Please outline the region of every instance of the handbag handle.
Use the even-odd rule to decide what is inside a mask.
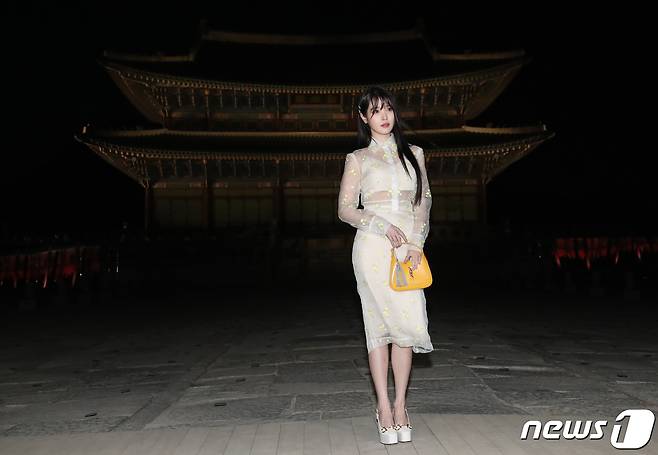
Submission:
[[[413,243],[409,242],[401,242],[404,244],[408,244],[413,245],[420,249],[421,258],[424,254],[423,249],[421,248],[417,245]],[[399,261],[397,258],[397,256],[394,251],[395,247],[391,247],[391,255],[396,258],[395,259],[396,262],[400,262]]]
[[[417,245],[413,243],[409,242],[400,242],[403,244],[407,244],[415,246],[421,250],[421,253],[423,249]],[[392,252],[396,247],[391,247]]]

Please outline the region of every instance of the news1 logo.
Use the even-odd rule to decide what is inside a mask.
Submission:
[[[561,436],[565,439],[588,439],[597,440],[603,438],[604,434],[603,430],[609,423],[605,420],[599,420],[594,422],[590,420],[583,421],[579,420],[573,421],[549,420],[542,426],[542,422],[535,420],[529,420],[524,423],[521,433],[520,439],[527,440],[530,428],[534,427],[532,439],[539,439],[541,435],[545,440],[558,440]],[[622,422],[627,418],[626,429],[622,442],[621,435],[622,423],[614,424],[610,438],[610,442],[613,447],[620,449],[640,449],[648,443],[651,437],[655,421],[655,416],[651,410],[645,409],[628,409],[619,413],[615,419],[616,422]]]

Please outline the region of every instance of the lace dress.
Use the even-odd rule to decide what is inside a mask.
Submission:
[[[367,349],[369,353],[379,346],[394,343],[401,347],[412,347],[413,353],[429,353],[434,349],[428,332],[428,322],[424,290],[394,291],[389,285],[391,243],[385,235],[390,225],[395,225],[405,233],[407,240],[418,246],[403,244],[395,250],[396,256],[403,261],[409,249],[422,249],[429,230],[429,216],[432,198],[426,173],[423,149],[412,144],[411,149],[419,164],[421,171],[422,193],[420,206],[412,207],[416,186],[415,170],[405,156],[405,161],[411,177],[407,175],[398,156],[392,133],[384,143],[379,144],[373,139],[368,147],[347,154],[339,192],[338,209],[339,219],[357,228],[352,251],[352,259],[357,288],[362,306]],[[364,209],[358,209],[360,194]]]

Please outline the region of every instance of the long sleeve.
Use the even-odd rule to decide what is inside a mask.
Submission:
[[[421,172],[422,194],[419,206],[414,207],[414,217],[413,228],[410,236],[409,241],[422,249],[429,232],[430,225],[429,222],[432,199],[431,191],[427,175],[423,149],[416,145],[417,152],[415,153]],[[413,245],[409,245],[409,248],[418,250]]]
[[[391,223],[385,219],[365,209],[357,209],[359,201],[359,196],[361,189],[361,168],[357,158],[353,153],[349,153],[346,157],[345,165],[340,187],[338,198],[338,218],[356,228],[367,232],[385,235]]]

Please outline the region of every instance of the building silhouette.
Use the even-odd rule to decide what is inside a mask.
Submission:
[[[446,53],[438,51],[425,32],[421,21],[407,29],[355,34],[258,34],[215,29],[201,22],[198,39],[186,53],[133,53],[105,51],[99,61],[125,97],[138,109],[150,126],[135,125],[131,130],[103,130],[87,124],[76,138],[144,188],[144,221],[147,232],[219,232],[223,230],[261,235],[273,239],[300,237],[330,239],[348,238],[352,231],[336,217],[337,195],[346,154],[356,149],[356,99],[371,83],[383,86],[395,94],[407,140],[424,148],[433,199],[428,247],[435,243],[482,240],[487,234],[486,184],[508,167],[554,135],[543,124],[514,127],[474,126],[468,124],[489,107],[530,60],[523,50],[483,53]],[[369,55],[381,55],[380,61],[370,61]]]

